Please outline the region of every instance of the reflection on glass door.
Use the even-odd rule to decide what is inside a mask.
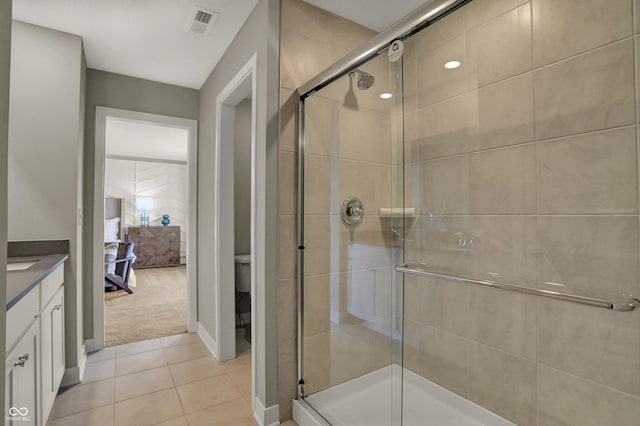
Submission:
[[[304,207],[303,346],[303,391],[307,402],[333,425],[399,425],[401,412],[402,316],[402,285],[392,267],[402,260],[402,218],[391,213],[402,210],[402,154],[402,93],[395,77],[401,82],[401,62],[390,77],[390,64],[385,54],[357,68],[304,100]],[[370,404],[357,411],[352,405],[354,392],[362,395]]]

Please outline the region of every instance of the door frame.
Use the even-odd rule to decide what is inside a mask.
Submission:
[[[162,115],[106,107],[96,106],[95,117],[94,191],[93,210],[93,236],[92,240],[93,264],[92,270],[93,312],[93,338],[89,350],[98,350],[104,348],[105,342],[104,299],[104,291],[96,291],[99,283],[104,283],[104,256],[103,252],[104,230],[104,191],[106,148],[106,118],[117,118],[145,123],[185,129],[188,133],[188,181],[187,254],[187,326],[189,332],[195,332],[197,328],[197,160],[198,138],[198,121],[194,120]]]
[[[235,319],[234,204],[234,175],[235,107],[250,95],[251,101],[251,222],[250,226],[251,268],[251,394],[254,411],[256,402],[256,315],[257,305],[256,290],[258,277],[265,274],[257,274],[264,266],[264,252],[259,250],[259,241],[264,247],[265,235],[265,206],[264,191],[259,185],[264,184],[265,176],[258,176],[257,169],[264,173],[266,168],[257,164],[257,160],[265,162],[264,155],[256,155],[259,149],[266,149],[257,145],[257,53],[255,53],[216,97],[215,177],[214,186],[214,282],[215,291],[217,358],[221,361],[236,358]]]

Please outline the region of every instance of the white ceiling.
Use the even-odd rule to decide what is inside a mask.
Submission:
[[[388,0],[303,0],[306,2],[353,21],[378,32],[380,32],[423,4],[427,3],[427,0],[402,0],[398,1]]]
[[[187,162],[188,155],[188,131],[184,129],[108,117],[106,123],[106,136],[105,140],[107,156],[127,157]]]
[[[26,0],[13,1],[13,17],[18,20],[82,36],[84,43],[88,68],[107,71],[196,89],[200,88],[246,20],[258,0]],[[207,35],[197,35],[185,30],[190,13],[195,5],[207,8],[220,14]]]

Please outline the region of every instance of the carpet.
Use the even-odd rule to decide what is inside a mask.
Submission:
[[[187,331],[187,279],[186,266],[175,267],[140,269],[135,269],[136,281],[136,287],[132,287],[134,294],[128,294],[123,291],[105,292],[105,346],[113,346],[138,341],[179,334]]]

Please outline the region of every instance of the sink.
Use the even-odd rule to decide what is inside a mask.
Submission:
[[[7,266],[7,271],[22,271],[27,269],[34,265],[36,263],[35,261],[31,262],[27,261],[28,262],[20,262],[8,263]]]

